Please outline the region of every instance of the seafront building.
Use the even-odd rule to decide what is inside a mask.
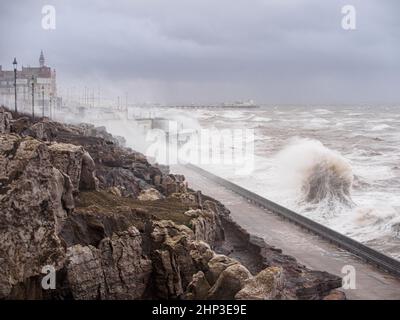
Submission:
[[[17,78],[16,82],[18,110],[28,112],[31,110],[32,102],[32,81],[34,85],[34,93],[35,105],[38,109],[38,115],[42,110],[43,105],[44,107],[46,116],[50,110],[50,107],[59,107],[61,104],[61,99],[57,94],[56,70],[46,65],[45,57],[42,50],[39,59],[39,66],[35,67],[24,67],[23,65],[21,70],[17,70]],[[13,108],[15,99],[14,84],[14,70],[3,70],[3,68],[0,64],[0,104]]]

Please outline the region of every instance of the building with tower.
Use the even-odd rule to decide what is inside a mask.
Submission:
[[[26,67],[22,66],[21,70],[17,70],[17,79],[16,83],[17,89],[17,101],[20,111],[30,112],[32,103],[32,83],[33,81],[34,89],[35,105],[37,108],[37,114],[41,114],[43,106],[47,117],[50,113],[51,108],[58,108],[61,104],[61,98],[58,97],[57,93],[56,70],[46,65],[46,63],[43,51],[41,51],[39,59],[39,67]],[[12,108],[14,104],[14,70],[4,70],[0,64],[0,104]]]

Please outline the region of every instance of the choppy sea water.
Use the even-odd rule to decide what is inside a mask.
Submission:
[[[176,111],[179,118],[188,117],[191,127],[196,120],[201,128],[237,129],[254,129],[255,166],[252,174],[238,175],[232,166],[222,164],[202,165],[206,169],[226,178],[265,197],[391,256],[400,259],[400,107],[262,107],[258,109]],[[174,111],[169,111],[167,117],[174,117]]]
[[[254,129],[254,168],[250,174],[238,174],[235,166],[222,163],[199,164],[204,168],[210,171],[350,237],[400,260],[400,107],[324,107],[261,107],[257,109],[217,110],[195,110],[161,109],[154,112],[159,116],[179,121],[184,127],[191,129]]]

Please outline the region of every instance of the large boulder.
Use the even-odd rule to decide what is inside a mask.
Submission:
[[[13,287],[23,284],[31,278],[40,275],[43,267],[49,264],[58,269],[62,266],[65,254],[65,247],[58,236],[67,214],[65,203],[70,209],[72,198],[70,180],[52,165],[50,151],[44,143],[31,138],[22,138],[17,135],[0,135],[0,259],[1,263],[0,282],[0,298],[11,296]]]
[[[247,280],[252,276],[248,269],[240,264],[238,263],[228,267],[221,273],[216,282],[210,290],[207,297],[208,299],[217,300],[233,300],[238,291],[241,290]]]
[[[244,281],[251,276],[250,272],[236,260],[223,255],[218,255],[212,250],[208,244],[200,240],[196,240],[195,232],[183,225],[178,225],[171,221],[167,220],[153,222],[153,231],[151,235],[154,250],[152,255],[153,267],[153,281],[156,297],[164,299],[203,299],[207,298],[216,299],[233,299],[236,293],[242,288]]]
[[[163,220],[154,222],[154,229],[151,235],[155,249],[152,256],[154,269],[153,278],[155,289],[155,293],[158,298],[167,299],[174,299],[182,297],[187,286],[192,280],[192,276],[196,271],[190,253],[190,244],[193,238],[193,232],[187,227],[183,225],[178,225],[168,220]]]
[[[276,267],[269,267],[259,272],[256,276],[252,277],[245,282],[243,288],[236,294],[235,299],[244,300],[271,300],[278,299],[282,298],[281,294],[282,292],[284,281],[282,268]]]
[[[89,153],[84,150],[83,147],[64,143],[52,143],[49,147],[51,157],[51,161],[54,166],[62,172],[70,177],[73,187],[75,192],[79,190],[96,190],[98,187],[98,181],[95,175],[95,164]]]
[[[51,156],[51,160],[54,166],[61,171],[70,177],[72,183],[75,191],[79,190],[80,178],[81,177],[82,163],[83,156],[85,151],[82,147],[70,144],[60,143],[54,143],[49,146]]]
[[[207,273],[207,277],[210,283],[215,283],[219,277],[222,272],[229,267],[239,263],[236,260],[221,254],[216,254],[218,255],[214,255],[209,261],[208,264]]]
[[[141,236],[138,230],[132,226],[126,231],[114,233],[112,237],[103,239],[100,243],[98,247],[77,245],[68,248],[67,261],[67,277],[71,288],[72,294],[75,299],[137,299],[143,298],[148,284],[152,269],[151,262],[143,253]]]
[[[220,219],[216,212],[209,210],[205,210],[197,209],[185,212],[185,215],[192,217],[191,222],[191,227],[194,232],[195,239],[204,241],[208,243],[213,247],[220,241],[224,240],[224,234]]]

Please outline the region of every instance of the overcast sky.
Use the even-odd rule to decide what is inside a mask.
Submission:
[[[0,3],[0,64],[5,68],[11,68],[12,59],[16,56],[20,65],[37,65],[40,49],[44,51],[48,65],[56,68],[60,89],[85,86],[99,88],[111,96],[129,92],[129,100],[133,102],[154,101],[165,103],[216,102],[252,99],[260,103],[275,104],[351,104],[356,103],[379,104],[400,103],[400,0],[328,0],[112,0],[24,0],[2,1]],[[349,32],[341,28],[341,7],[347,4],[354,5],[357,11],[357,29]],[[45,30],[41,27],[42,5],[51,4],[56,8],[56,30]]]

